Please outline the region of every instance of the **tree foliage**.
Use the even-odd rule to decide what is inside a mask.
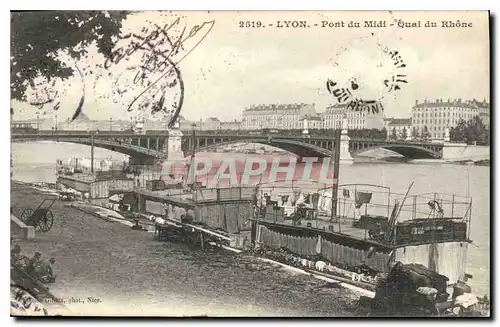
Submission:
[[[450,140],[454,142],[461,142],[469,144],[473,144],[474,143],[482,145],[490,145],[490,132],[488,128],[483,124],[479,116],[475,116],[474,118],[466,122],[465,120],[461,119],[456,126],[450,129]]]
[[[348,133],[349,137],[361,138],[376,139],[382,139],[382,140],[386,139],[387,133],[388,132],[384,129],[381,130],[373,128],[375,129],[352,129],[348,130]]]
[[[424,140],[427,140],[430,136],[430,134],[428,130],[428,127],[425,125],[423,128],[423,130],[421,136]]]
[[[398,138],[396,129],[394,126],[391,133],[390,139],[395,140]]]
[[[412,130],[412,135],[413,139],[418,139],[420,136],[417,128],[415,127],[413,127]]]
[[[381,132],[381,137],[379,138],[385,140],[387,139],[387,135],[388,133],[386,128],[384,126]]]
[[[25,93],[28,85],[34,85],[34,81],[37,76],[42,76],[50,81],[56,78],[67,78],[73,75],[73,69],[67,66],[58,58],[57,53],[62,50],[77,60],[86,55],[88,45],[95,41],[98,49],[105,57],[109,57],[114,46],[114,37],[119,35],[122,24],[128,13],[124,11],[38,11],[34,12],[11,12],[11,99],[25,100]]]
[[[401,136],[400,134],[401,139],[406,140],[406,139],[408,135],[408,133],[406,127],[403,127],[402,131],[401,132]]]

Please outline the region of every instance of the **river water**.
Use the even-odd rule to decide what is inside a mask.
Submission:
[[[356,183],[381,184],[389,187],[396,192],[404,193],[411,182],[415,182],[411,193],[415,194],[431,192],[453,194],[464,196],[469,194],[473,199],[472,214],[471,237],[473,243],[469,248],[467,266],[467,272],[473,275],[473,279],[469,281],[473,291],[479,295],[490,294],[490,167],[441,164],[389,164],[359,164],[340,166],[339,184]],[[90,157],[90,152],[88,146],[71,144],[46,142],[34,143],[13,143],[12,148],[13,179],[30,182],[55,182],[55,160],[73,157]],[[126,156],[103,149],[95,148],[95,159],[127,160]]]

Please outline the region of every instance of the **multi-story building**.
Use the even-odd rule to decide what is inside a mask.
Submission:
[[[418,99],[412,109],[412,126],[415,127],[416,132],[420,135],[425,131],[427,131],[430,138],[437,139],[444,139],[446,129],[456,126],[461,119],[468,121],[476,116],[480,116],[480,110],[477,104],[472,101],[462,101],[462,99],[450,100],[449,98],[446,102],[441,99],[438,99],[433,102],[425,101],[419,104]],[[488,121],[489,123],[489,108],[488,110]]]
[[[387,124],[386,128],[387,132],[387,138],[393,138],[395,133],[396,139],[411,139],[415,136],[412,135],[412,118],[392,118]]]
[[[302,103],[298,104],[277,104],[253,106],[244,110],[243,113],[242,129],[251,130],[255,130],[267,128],[274,129],[283,129],[287,130],[294,129],[303,129],[303,123],[300,119],[306,115],[314,115],[316,114],[314,105]]]
[[[69,118],[62,122],[58,123],[57,124],[57,129],[60,130],[68,130],[89,131],[97,129],[95,122],[95,121],[89,119],[84,113],[80,113],[74,120],[71,120],[71,118]]]
[[[184,131],[189,131],[194,129],[197,130],[201,130],[202,128],[202,122],[200,118],[200,121],[193,121],[186,119],[181,115],[179,115],[178,118],[179,124],[179,128]]]
[[[389,123],[393,121],[394,119],[395,118],[385,117],[383,119],[384,128],[387,130],[388,130],[388,127]]]
[[[11,128],[11,130],[27,130],[38,129],[37,122],[32,120],[11,120],[10,124]]]
[[[302,123],[302,128],[305,129],[323,129],[324,127],[324,123],[323,118],[322,116],[318,114],[313,114],[315,115],[306,115],[300,119]]]
[[[221,128],[221,122],[218,118],[214,117],[210,117],[203,121],[202,128],[204,130],[220,130]]]
[[[347,129],[382,129],[384,126],[384,122],[383,113],[381,112],[377,114],[369,113],[365,111],[358,111],[348,110],[346,104],[335,104],[327,107],[325,112],[322,114],[323,118],[323,124],[325,129],[332,129],[341,128],[344,115],[347,120]]]
[[[483,124],[489,129],[490,127],[490,103],[485,100],[481,102],[478,101],[474,99],[473,102],[478,106],[479,116]]]
[[[235,121],[221,121],[220,124],[220,128],[223,130],[240,130],[242,127],[242,122],[237,120],[233,120]]]

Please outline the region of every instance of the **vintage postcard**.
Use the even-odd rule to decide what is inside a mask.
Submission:
[[[490,317],[490,17],[487,11],[189,11],[11,11],[11,218],[11,316],[38,316],[247,317],[373,317],[377,316]]]

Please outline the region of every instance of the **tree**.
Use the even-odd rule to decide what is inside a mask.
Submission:
[[[453,142],[461,142],[469,144],[477,143],[482,144],[488,145],[490,141],[490,132],[482,122],[479,116],[475,116],[475,117],[467,122],[462,119],[458,122],[457,126],[450,128],[450,140]]]
[[[466,142],[466,134],[467,124],[465,120],[461,119],[460,120],[455,127],[450,128],[450,141],[455,142]]]
[[[390,138],[394,140],[396,140],[398,138],[397,135],[396,129],[394,126],[391,133],[391,137]]]
[[[428,127],[425,125],[423,128],[423,129],[421,137],[425,140],[427,140],[429,138],[430,134],[428,130]]]
[[[419,134],[418,129],[415,127],[412,128],[412,133],[413,139],[418,139],[420,137]]]
[[[401,139],[406,140],[407,136],[408,136],[406,127],[403,127],[403,128],[401,132]]]
[[[61,50],[77,60],[87,53],[86,47],[95,41],[98,49],[106,58],[111,57],[111,52],[115,44],[114,38],[119,35],[123,20],[129,13],[124,11],[37,11],[33,12],[11,12],[11,98],[22,101],[26,100],[25,94],[28,84],[34,85],[35,78],[40,75],[50,81],[56,78],[68,78],[75,72],[57,57],[57,53]]]
[[[379,137],[382,140],[387,140],[387,128],[384,127],[380,132]]]
[[[386,138],[387,140],[387,134],[388,136],[387,130],[384,126],[381,132],[380,137],[380,138],[385,140]]]

